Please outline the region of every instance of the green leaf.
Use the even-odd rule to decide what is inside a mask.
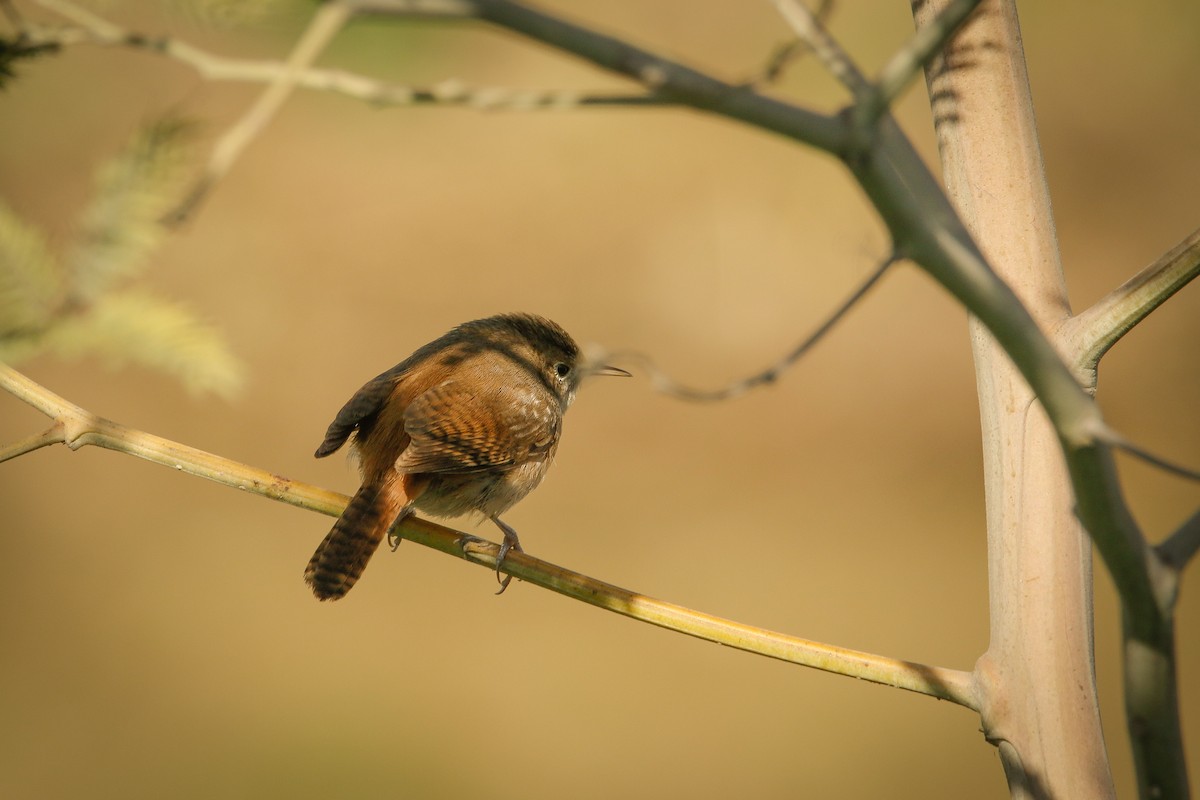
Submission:
[[[48,325],[60,298],[61,282],[57,262],[41,231],[26,222],[0,202],[0,344],[11,338],[31,335]]]
[[[192,393],[211,392],[228,398],[237,393],[243,382],[243,369],[218,331],[200,321],[183,307],[141,292],[128,291],[106,295],[77,315],[65,318],[46,335],[45,344],[63,357],[77,357],[88,354],[98,355],[115,367],[132,361],[179,379]]]
[[[177,119],[164,119],[141,130],[127,147],[98,171],[93,199],[83,215],[77,243],[66,261],[72,299],[85,305],[142,270],[150,254],[166,234],[159,220],[178,198],[190,151],[186,144],[188,125]]]

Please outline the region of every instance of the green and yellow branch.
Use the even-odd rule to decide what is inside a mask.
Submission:
[[[624,589],[514,551],[507,556],[500,570],[524,581],[624,616],[680,633],[763,656],[935,697],[978,711],[973,673],[920,664],[820,643],[717,617]],[[64,443],[73,450],[90,445],[125,453],[198,477],[331,516],[338,516],[349,500],[346,496],[122,425],[93,414],[60,397],[7,365],[0,364],[0,387],[55,420],[47,432],[0,450],[0,460],[17,456],[47,444]],[[494,570],[499,545],[481,542],[474,536],[410,516],[396,530],[403,538]]]

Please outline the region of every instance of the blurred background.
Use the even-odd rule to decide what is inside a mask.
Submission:
[[[0,466],[0,641],[0,793],[7,797],[581,797],[1007,797],[999,760],[970,711],[945,703],[739,653],[623,619],[517,582],[499,599],[490,573],[410,544],[379,554],[346,601],[317,604],[300,575],[332,520],[107,451],[51,447]],[[678,381],[712,388],[768,366],[811,330],[869,272],[888,246],[886,234],[842,168],[828,157],[735,124],[676,109],[490,113],[444,108],[378,109],[338,95],[298,93],[191,221],[160,248],[144,283],[220,328],[248,370],[244,391],[230,401],[188,394],[176,381],[145,369],[39,357],[20,369],[94,414],[344,493],[358,485],[347,459],[311,457],[335,411],[365,381],[458,322],[501,311],[526,310],[555,318],[582,343],[648,352]],[[557,465],[540,489],[506,516],[532,554],[627,588],[751,624],[906,659],[969,670],[987,643],[986,563],[978,420],[964,312],[914,268],[891,273],[846,322],[777,384],[727,404],[689,405],[656,394],[644,378],[589,384],[569,414]],[[1083,309],[1177,243],[1200,222],[1199,6],[1181,1],[1030,4],[1022,10],[1025,42],[1073,306]],[[24,65],[0,99],[0,191],[10,208],[64,242],[88,195],[92,172],[142,125],[170,112],[194,118],[208,147],[256,95],[258,87],[206,82],[184,65],[140,52],[80,45]],[[320,62],[416,86],[454,77],[473,85],[614,90],[626,85],[539,46],[472,24],[357,21]],[[1200,295],[1194,286],[1166,304],[1105,357],[1098,396],[1109,421],[1141,445],[1177,461],[1200,464]],[[751,77],[789,33],[767,3],[557,1],[546,5],[734,81]],[[93,6],[132,30],[178,36],[227,56],[281,58],[304,25],[304,6],[231,28],[142,1]],[[1097,565],[1097,662],[1106,731],[1121,795],[1134,795],[1120,696],[1119,624],[1109,579]],[[830,27],[870,73],[913,29],[906,3],[840,3]],[[1121,468],[1139,522],[1158,537],[1195,511],[1197,488],[1124,459]],[[1179,612],[1182,689],[1193,779],[1200,780],[1200,601],[1186,589]],[[823,111],[846,97],[808,60],[788,70],[777,91]],[[922,84],[902,101],[897,114],[931,165],[937,162]],[[0,398],[0,443],[44,430],[47,419],[6,395]],[[457,525],[495,539],[491,524]]]

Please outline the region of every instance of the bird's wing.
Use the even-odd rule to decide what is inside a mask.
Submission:
[[[482,389],[452,380],[438,385],[415,398],[406,409],[403,427],[412,440],[396,462],[396,470],[402,473],[466,473],[513,466],[550,451],[558,440],[561,428],[561,410],[554,398],[527,389],[504,386]]]
[[[407,362],[401,364],[379,375],[360,388],[340,410],[328,428],[323,441],[315,453],[315,457],[320,458],[330,455],[341,447],[355,430],[370,423],[383,406],[403,375]]]

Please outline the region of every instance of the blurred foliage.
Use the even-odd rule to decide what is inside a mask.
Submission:
[[[0,360],[16,362],[47,351],[68,359],[93,354],[114,365],[134,362],[172,375],[193,392],[209,391],[228,397],[235,393],[242,383],[242,369],[219,334],[182,307],[128,285],[145,270],[165,231],[158,220],[178,195],[188,159],[188,126],[177,119],[165,119],[141,129],[123,151],[98,169],[92,199],[80,217],[78,232],[61,256],[50,247],[44,234],[0,202]]]
[[[178,119],[167,119],[149,126],[138,133],[126,148],[97,171],[93,199],[80,220],[80,231],[65,263],[69,284],[77,302],[90,302],[122,281],[134,277],[144,269],[151,253],[161,243],[165,230],[158,220],[175,198],[187,161],[186,147],[187,125]]]
[[[4,88],[10,79],[13,79],[16,75],[15,65],[22,60],[26,60],[58,50],[58,46],[51,44],[28,44],[20,36],[10,39],[0,37],[0,89]]]

